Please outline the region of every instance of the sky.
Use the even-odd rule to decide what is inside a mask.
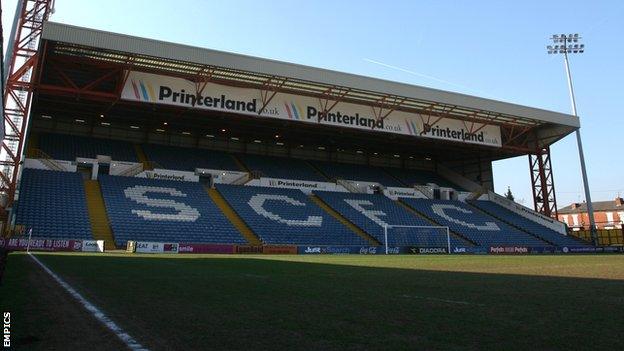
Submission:
[[[307,65],[479,96],[571,114],[571,108],[562,56],[548,55],[545,48],[551,35],[561,33],[580,33],[586,46],[585,53],[570,57],[592,200],[612,200],[619,194],[624,196],[624,155],[622,151],[623,113],[619,106],[624,100],[624,48],[615,39],[624,37],[624,1],[561,1],[557,0],[545,1],[392,1],[347,0],[339,1],[237,0],[219,1],[181,0],[176,2],[161,0],[56,0],[52,21],[80,26]],[[585,201],[575,136],[571,134],[551,147],[557,201],[560,208],[573,202]],[[503,194],[509,186],[519,203],[532,207],[529,161],[525,156],[494,162],[495,191]],[[4,38],[8,38],[16,1],[2,1]]]

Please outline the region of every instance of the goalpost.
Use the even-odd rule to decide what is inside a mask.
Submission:
[[[449,227],[445,226],[425,226],[403,225],[384,225],[384,240],[385,254],[388,254],[388,234],[389,230],[396,228],[402,228],[425,229],[431,229],[440,233],[444,233],[446,236],[446,243],[447,253],[451,255],[451,247],[450,232]]]

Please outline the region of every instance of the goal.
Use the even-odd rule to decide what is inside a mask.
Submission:
[[[389,246],[404,246],[429,247],[445,247],[448,254],[451,254],[451,243],[449,227],[443,226],[425,226],[403,225],[384,225],[384,243],[385,253],[389,254]],[[389,238],[393,240],[393,244],[389,245]]]

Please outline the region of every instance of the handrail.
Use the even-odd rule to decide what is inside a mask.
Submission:
[[[423,185],[414,185],[414,188],[420,192],[425,196],[430,199],[434,199],[434,195],[431,186]]]
[[[487,189],[488,188],[482,187],[477,190],[472,192],[471,193],[471,194],[466,197],[466,200],[470,200],[469,201],[473,200],[477,200],[484,194],[488,193],[489,190]]]
[[[251,178],[249,173],[245,172],[244,174],[241,174],[241,176],[232,181],[231,184],[236,185],[242,185],[248,182],[250,179]]]
[[[144,170],[144,165],[143,163],[139,163],[137,164],[132,166],[119,173],[118,176],[134,176],[140,173]]]
[[[338,178],[337,177],[336,182],[337,184],[342,186],[352,193],[361,193],[361,191],[350,182],[346,180]]]
[[[49,155],[40,149],[30,148],[27,153],[27,157],[38,159],[43,163],[53,170],[62,171],[68,170],[60,163],[55,160]]]

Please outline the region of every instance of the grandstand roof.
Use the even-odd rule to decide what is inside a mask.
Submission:
[[[579,119],[571,115],[478,97],[413,85],[296,64],[232,53],[178,44],[79,27],[49,21],[44,28],[43,39],[89,47],[161,58],[180,62],[177,66],[151,60],[145,63],[160,66],[164,70],[178,70],[182,71],[195,70],[199,71],[199,67],[181,63],[183,62],[216,66],[234,70],[247,71],[246,76],[242,71],[235,76],[242,80],[255,80],[254,74],[262,76],[281,76],[293,79],[292,88],[314,89],[312,82],[326,85],[350,88],[368,92],[373,100],[388,95],[404,97],[424,102],[437,102],[454,106],[458,109],[479,110],[498,113],[511,119],[527,119],[553,123],[575,127],[579,127]],[[353,90],[354,97],[366,99]],[[71,52],[71,46],[64,49]],[[378,92],[379,96],[370,93]],[[289,86],[288,81],[284,86]]]
[[[579,119],[571,115],[473,96],[324,69],[231,53],[108,32],[51,22],[46,22],[42,36],[44,45],[51,43],[46,54],[50,57],[72,57],[137,70],[189,78],[208,79],[221,84],[262,89],[343,101],[478,123],[500,126],[503,130],[503,148],[508,152],[525,152],[531,148],[547,146],[562,138],[579,127]]]

